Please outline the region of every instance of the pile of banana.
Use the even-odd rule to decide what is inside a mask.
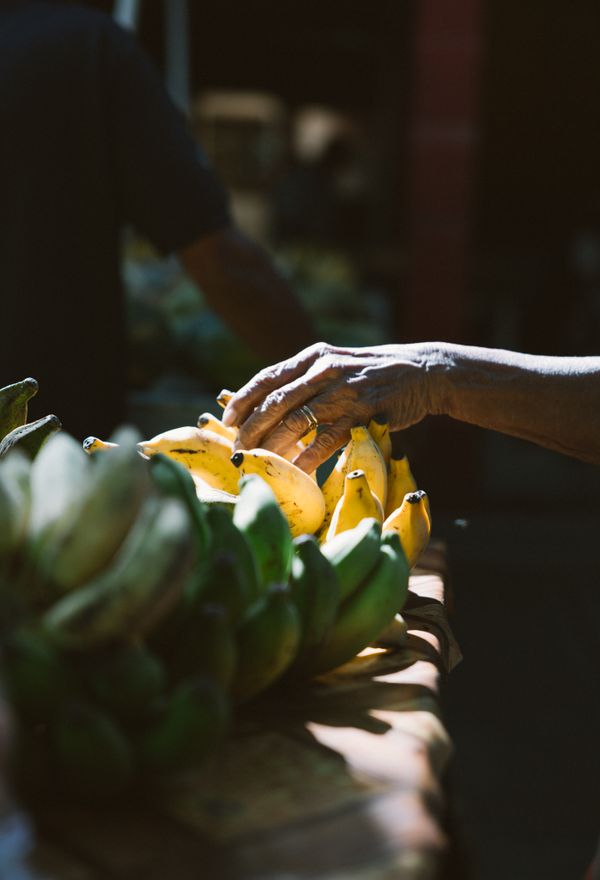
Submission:
[[[227,733],[235,710],[279,681],[300,682],[340,666],[373,642],[401,611],[407,595],[409,572],[429,539],[430,517],[427,495],[417,488],[406,458],[392,458],[388,425],[376,422],[356,428],[322,486],[287,459],[262,449],[233,452],[236,433],[212,414],[202,413],[195,427],[176,428],[145,441],[127,427],[109,441],[88,437],[82,445],[64,431],[47,431],[35,446],[22,443],[28,435],[26,397],[34,386],[26,381],[0,390],[0,669],[19,724],[16,772],[20,786],[57,783],[80,797],[112,797],[144,779],[145,785],[197,767]],[[5,440],[21,428],[21,436],[2,451]]]

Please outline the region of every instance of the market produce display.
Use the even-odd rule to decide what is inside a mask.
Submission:
[[[22,784],[60,780],[61,788],[82,797],[110,797],[143,780],[145,784],[198,766],[226,734],[236,709],[284,678],[297,683],[346,663],[376,639],[402,609],[407,595],[409,572],[429,540],[431,521],[427,494],[418,488],[406,458],[393,459],[388,426],[381,420],[355,428],[323,485],[285,458],[263,449],[232,451],[236,433],[211,413],[201,413],[195,426],[177,427],[144,441],[129,427],[107,441],[89,436],[82,444],[44,420],[27,424],[27,401],[38,388],[33,379],[0,388],[0,557],[0,643],[2,676],[19,723],[16,773]]]

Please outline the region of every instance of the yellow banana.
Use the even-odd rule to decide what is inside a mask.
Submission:
[[[298,455],[303,451],[305,447],[301,441],[297,441],[294,445],[283,454],[283,457],[287,460],[291,462]],[[316,470],[310,473],[309,475],[315,482],[317,479],[317,474]]]
[[[227,389],[222,389],[220,393],[216,396],[216,401],[224,410],[235,393]]]
[[[314,428],[311,430],[301,438],[299,442],[302,447],[306,447],[312,443],[315,439],[317,435],[317,428]]]
[[[149,457],[158,453],[162,453],[180,462],[195,476],[199,477],[212,488],[219,489],[234,495],[238,494],[239,473],[230,460],[233,450],[233,444],[226,438],[208,430],[190,426],[186,426],[167,431],[139,443],[138,448]]]
[[[382,526],[382,534],[389,532],[397,532],[410,568],[414,566],[420,555],[427,545],[429,540],[431,529],[431,522],[428,510],[427,495],[422,489],[406,494],[402,503],[384,522]]]
[[[372,493],[377,496],[383,507],[385,507],[387,494],[387,468],[382,454],[378,446],[365,426],[358,426],[351,429],[351,438],[349,445],[346,473],[357,470],[363,470]]]
[[[387,517],[394,511],[400,507],[406,494],[416,491],[418,487],[415,479],[412,473],[408,459],[405,454],[400,457],[392,457],[388,464],[388,493],[385,505],[385,516]]]
[[[194,483],[198,499],[206,504],[220,504],[232,509],[238,499],[238,495],[213,487],[200,477],[193,473],[190,474]]]
[[[119,444],[113,443],[108,441],[104,441],[94,436],[88,436],[83,440],[82,444],[84,451],[90,455],[97,452],[109,451],[118,447]]]
[[[237,437],[239,431],[235,428],[225,426],[220,419],[211,413],[205,412],[198,417],[197,424],[198,428],[209,430],[222,436],[228,438],[232,443]]]
[[[383,456],[386,466],[388,465],[392,455],[392,444],[389,425],[384,416],[376,415],[370,421],[368,427],[369,432],[378,446]]]
[[[239,470],[241,474],[259,474],[271,488],[288,521],[292,537],[307,533],[312,534],[321,526],[325,513],[325,502],[320,488],[310,476],[295,465],[277,454],[260,448],[236,452],[232,457],[231,461]]]
[[[365,518],[373,518],[383,523],[383,510],[380,500],[372,493],[363,470],[355,470],[346,475],[344,491],[335,508],[327,533],[326,541],[340,533],[352,529]]]
[[[347,464],[347,460],[349,452],[349,443],[342,451],[338,457],[334,466],[325,480],[322,486],[322,492],[325,503],[325,515],[317,537],[321,541],[325,540],[330,523],[336,506],[343,493],[345,477],[348,471]]]

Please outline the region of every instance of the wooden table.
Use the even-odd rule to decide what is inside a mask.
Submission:
[[[395,648],[372,647],[343,667],[298,689],[283,684],[252,704],[239,716],[234,733],[201,771],[170,786],[153,802],[123,803],[101,811],[68,806],[59,800],[34,812],[38,841],[33,861],[46,880],[131,880],[190,880],[202,877],[238,880],[298,880],[311,877],[332,880],[432,880],[440,877],[448,843],[444,828],[446,801],[442,778],[452,748],[440,714],[439,677],[461,657],[445,619],[443,547],[433,544],[411,577],[410,598],[404,613],[409,630],[405,645]]]

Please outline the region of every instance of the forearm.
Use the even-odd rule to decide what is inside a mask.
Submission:
[[[521,438],[589,462],[600,464],[600,357],[550,357],[524,354],[509,351],[441,343],[432,346],[428,358],[428,374],[433,389],[432,398],[436,412],[466,422]]]
[[[258,354],[272,362],[290,355],[314,341],[315,335],[312,320],[292,289],[276,269],[264,251],[235,230],[226,230],[197,243],[180,254],[186,270],[201,287],[208,304],[231,328],[234,332]]]

